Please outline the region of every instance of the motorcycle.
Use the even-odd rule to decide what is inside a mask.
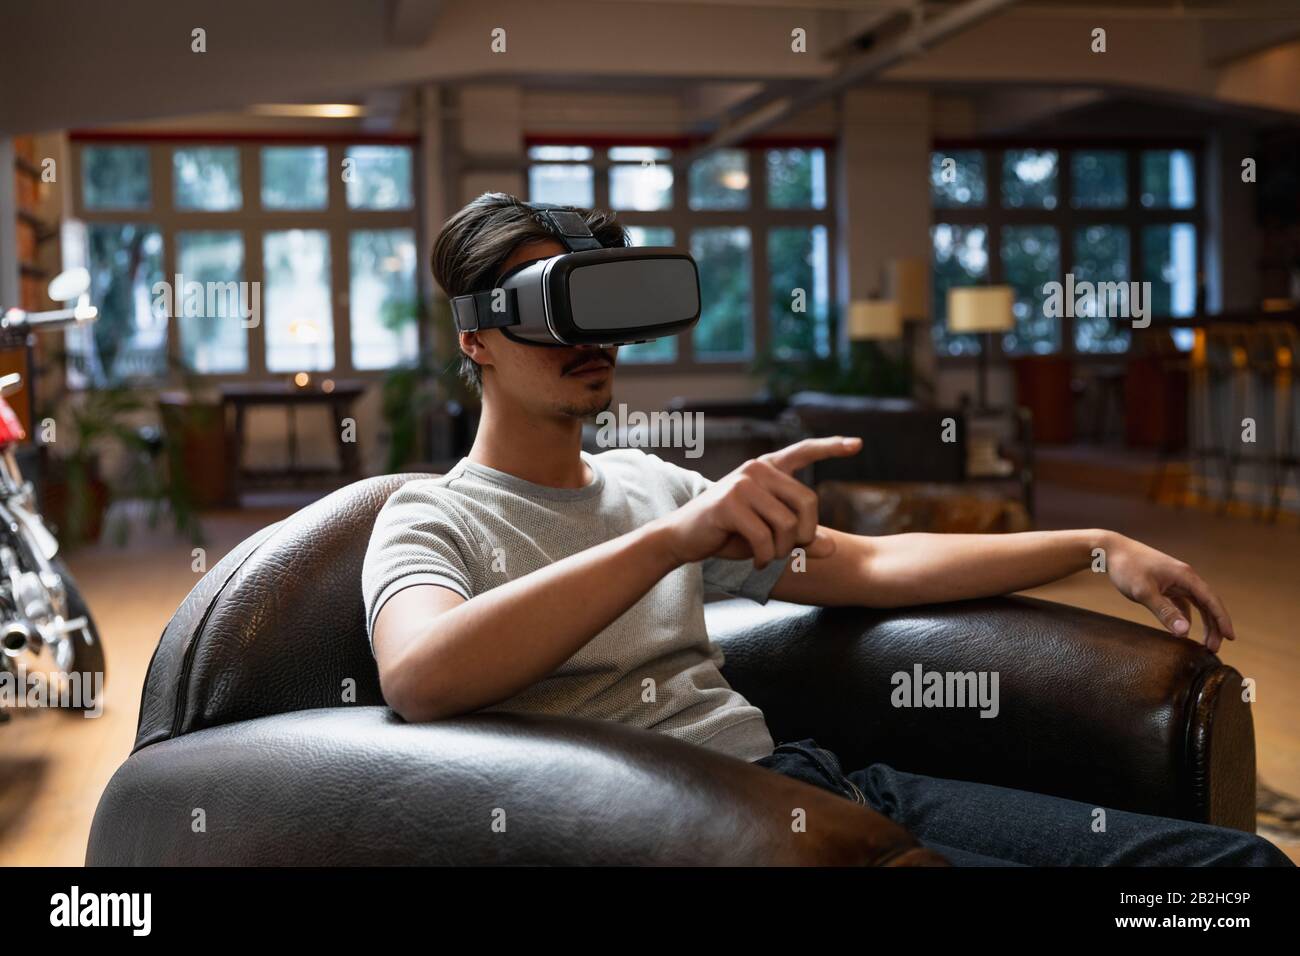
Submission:
[[[101,711],[105,663],[103,649],[96,626],[69,570],[58,554],[60,544],[41,518],[31,482],[22,477],[16,454],[17,446],[26,439],[25,429],[5,398],[22,386],[22,375],[14,372],[0,377],[0,684],[7,683],[16,690],[0,697],[0,722],[9,719],[4,707],[54,705],[90,716]],[[48,286],[51,300],[66,303],[76,301],[75,307],[43,312],[27,312],[21,309],[0,310],[0,331],[21,334],[62,329],[94,321],[98,314],[88,297],[90,278],[86,269],[74,269],[59,275]]]

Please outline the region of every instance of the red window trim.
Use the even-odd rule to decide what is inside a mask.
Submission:
[[[555,133],[527,133],[524,137],[525,147],[556,145],[589,146],[602,149],[617,146],[660,146],[678,149],[688,149],[706,143],[708,138],[703,136],[668,135],[586,134],[575,132],[559,132]],[[836,145],[836,137],[824,136],[792,135],[757,137],[743,141],[737,145],[742,148],[780,148],[817,147],[828,149]]]
[[[274,144],[328,144],[343,143],[361,145],[418,145],[418,137],[411,134],[378,134],[359,131],[352,133],[272,133],[231,131],[215,132],[190,131],[106,130],[71,130],[68,138],[73,142],[161,142],[234,144],[251,143]]]

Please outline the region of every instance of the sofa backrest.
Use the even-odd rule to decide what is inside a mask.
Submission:
[[[246,539],[200,579],[165,628],[147,671],[135,748],[204,728],[279,713],[353,703],[382,704],[378,675],[366,634],[361,569],[375,517],[390,495],[408,480],[430,477],[424,474],[401,474],[366,479],[347,486]]]
[[[814,465],[814,481],[905,482],[963,482],[966,477],[966,436],[964,415],[958,410],[927,408],[909,399],[848,396],[803,392],[790,397],[790,412],[810,435],[821,437],[838,435],[863,438],[863,449],[857,456],[824,460]],[[953,442],[941,440],[950,420]]]

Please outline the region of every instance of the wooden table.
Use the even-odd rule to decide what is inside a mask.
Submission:
[[[352,442],[344,439],[344,420],[350,418],[355,402],[367,388],[363,381],[336,380],[328,390],[317,383],[302,388],[286,382],[227,383],[220,388],[228,446],[228,491],[232,504],[237,505],[241,488],[246,481],[289,478],[297,481],[309,476],[335,475],[351,481],[361,478],[359,451],[354,432]],[[280,406],[286,408],[288,424],[288,466],[283,469],[245,469],[243,463],[247,409],[257,406]],[[299,468],[297,464],[296,408],[302,405],[326,406],[331,412],[339,454],[338,471]]]

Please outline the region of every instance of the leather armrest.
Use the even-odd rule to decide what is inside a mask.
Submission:
[[[724,673],[735,688],[764,711],[777,742],[811,736],[843,757],[847,770],[881,761],[901,770],[1047,793],[1110,807],[1255,830],[1255,750],[1252,715],[1241,694],[1241,675],[1200,645],[1145,626],[1080,609],[1029,598],[1011,597],[893,610],[811,608],[772,602],[765,608],[742,600],[707,605],[709,631],[727,655]],[[998,672],[998,716],[982,718],[978,707],[895,707],[896,673],[914,674],[918,664],[924,672]]]
[[[652,732],[601,721],[486,713],[432,724],[407,725],[384,707],[357,707],[292,712],[210,728],[143,747],[133,754],[111,780],[96,812],[87,853],[87,865],[674,864],[944,865],[942,858],[920,846],[905,829],[865,807],[780,774]],[[799,807],[806,812],[806,832],[794,832],[792,814]],[[205,830],[194,832],[200,810]]]

